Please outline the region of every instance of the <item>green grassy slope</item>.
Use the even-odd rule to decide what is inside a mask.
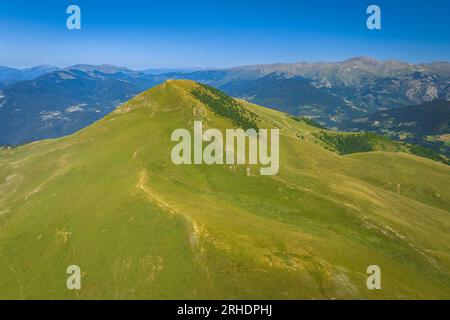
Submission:
[[[170,135],[175,128],[192,128],[193,120],[203,120],[205,127],[230,128],[237,120],[217,111],[224,108],[229,101],[208,88],[189,81],[169,81],[138,96],[95,124],[71,136],[55,140],[38,142],[15,149],[0,151],[0,298],[104,299],[149,298],[155,299],[248,298],[289,299],[356,298],[450,298],[450,168],[440,163],[408,154],[380,151],[341,156],[326,149],[313,134],[321,130],[278,112],[240,101],[247,111],[231,114],[235,117],[249,115],[259,128],[280,128],[280,173],[275,176],[260,176],[257,166],[202,165],[178,166],[172,164]],[[82,268],[82,291],[66,290],[66,267],[73,263]],[[382,269],[382,290],[371,291],[366,288],[366,268],[374,263]],[[209,107],[210,98],[221,100],[225,105]]]

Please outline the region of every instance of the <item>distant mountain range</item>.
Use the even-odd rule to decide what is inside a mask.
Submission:
[[[53,66],[44,65],[40,65],[30,68],[22,69],[18,69],[0,66],[0,89],[1,89],[11,84],[21,81],[34,79],[44,74],[52,72],[58,70],[58,68]]]
[[[336,127],[336,123],[340,123],[348,119],[364,113],[364,111],[357,108],[349,101],[344,98],[330,92],[323,88],[319,88],[313,85],[310,80],[302,76],[290,76],[280,72],[275,72],[254,80],[232,81],[219,87],[233,96],[294,115],[310,117],[317,121],[330,127]]]
[[[108,64],[96,65],[82,64],[78,64],[66,68],[63,70],[77,70],[87,72],[99,72],[107,74],[124,73],[135,73],[135,72],[125,67],[122,67]]]
[[[0,145],[10,144],[14,145],[37,140],[62,136],[76,131],[94,122],[113,110],[119,105],[140,92],[156,84],[144,79],[134,77],[130,74],[119,72],[104,73],[93,69],[85,68],[92,71],[83,71],[74,69],[57,71],[46,74],[32,80],[18,82],[4,88],[0,93]],[[102,71],[108,71],[104,67]]]
[[[425,64],[411,64],[395,60],[381,61],[365,57],[359,57],[340,62],[328,62],[258,65],[219,70],[182,71],[176,70],[166,73],[161,70],[134,71],[127,68],[108,65],[77,65],[61,70],[71,73],[69,79],[62,79],[56,67],[42,66],[19,71],[11,68],[0,68],[0,115],[3,119],[0,144],[15,144],[31,141],[40,138],[60,136],[81,128],[109,112],[114,107],[137,93],[169,79],[188,79],[211,85],[233,96],[297,116],[308,117],[329,128],[340,130],[359,130],[352,120],[365,118],[382,111],[413,106],[436,100],[450,101],[450,62],[436,62]],[[82,104],[85,112],[67,114],[66,109]],[[403,128],[392,126],[388,129],[392,137],[402,135]],[[427,118],[418,117],[415,122],[428,121]],[[74,118],[72,124],[67,126],[68,119]],[[59,115],[47,117],[46,113]],[[90,85],[80,85],[87,81]],[[70,83],[80,83],[73,87]],[[19,117],[15,112],[22,112]]]
[[[290,87],[292,83],[291,78],[302,77],[308,81],[310,85],[323,91],[346,100],[338,105],[351,109],[335,113],[318,115],[313,105],[327,105],[319,94],[316,99],[301,100],[289,99],[279,102],[277,109],[295,113],[304,116],[317,117],[321,123],[333,127],[343,128],[341,124],[350,116],[358,116],[362,112],[367,114],[384,109],[388,109],[417,104],[438,99],[450,100],[450,63],[444,62],[438,62],[427,64],[410,64],[398,61],[380,61],[364,57],[351,59],[341,62],[327,62],[284,64],[261,65],[240,67],[221,71],[208,71],[185,74],[180,76],[215,86],[234,96],[246,98],[256,103],[264,104],[267,85],[257,88],[251,86],[246,91],[248,81],[253,81],[275,73],[274,84],[290,96],[292,91],[283,86]],[[280,74],[284,77],[284,84],[280,79]],[[303,94],[297,91],[297,95]],[[333,108],[332,104],[327,106]]]

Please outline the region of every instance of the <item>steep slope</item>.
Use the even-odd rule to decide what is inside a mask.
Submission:
[[[291,118],[279,112],[241,101],[233,101],[214,89],[188,81],[168,81],[134,98],[95,124],[70,136],[55,140],[43,141],[0,152],[0,298],[120,298],[191,299],[210,298],[307,298],[450,298],[450,209],[449,166],[407,154],[378,151],[341,156],[324,148],[314,134],[321,129]],[[274,176],[259,176],[257,165],[173,165],[170,156],[174,143],[170,141],[171,134],[177,127],[192,130],[193,120],[202,120],[205,127],[223,130],[235,126],[230,114],[217,112],[238,105],[244,109],[238,114],[245,118],[250,114],[258,128],[280,128],[280,172]],[[66,290],[66,267],[74,264],[80,266],[82,273],[82,288],[79,292]],[[368,265],[380,265],[382,272],[382,290],[369,291],[366,286]]]

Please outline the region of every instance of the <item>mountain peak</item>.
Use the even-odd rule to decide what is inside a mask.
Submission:
[[[154,91],[158,91],[165,94],[174,94],[177,90],[179,95],[186,95],[186,94],[190,95],[196,88],[200,88],[202,85],[192,80],[182,79],[170,79],[157,86],[151,89],[146,92],[151,92],[155,89]]]
[[[153,111],[164,113],[170,113],[179,112],[180,116],[189,118],[193,115],[195,119],[202,118],[213,114],[217,117],[228,120],[236,126],[244,129],[257,128],[256,117],[253,113],[245,108],[242,103],[227,95],[219,90],[204,84],[189,80],[168,80],[163,83],[137,96],[126,103],[116,110],[116,113],[127,113],[136,110],[149,108]]]
[[[181,103],[179,102],[184,102],[189,105],[191,105],[195,99],[191,94],[195,88],[200,87],[200,84],[191,80],[174,80],[170,79],[165,81],[162,83],[143,92],[116,109],[115,113],[126,113],[138,109],[149,106],[152,108],[163,110],[167,110]]]
[[[370,57],[360,56],[362,57],[356,57],[348,59],[338,64],[342,64],[344,66],[349,66],[347,65],[354,66],[375,67],[377,67],[383,64],[383,62]]]
[[[184,79],[168,79],[170,80],[166,80],[163,84],[165,84],[171,86],[176,86],[186,88],[192,88],[200,84],[192,80]]]

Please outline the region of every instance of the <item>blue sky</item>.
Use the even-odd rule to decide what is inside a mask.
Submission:
[[[281,0],[174,0],[170,1],[140,0],[115,1],[109,0],[42,0],[38,1],[22,0],[1,0],[0,5],[0,65],[23,67],[39,64],[66,66],[78,63],[107,63],[126,66],[137,69],[160,67],[226,67],[250,64],[307,61],[335,61],[357,56],[370,56],[381,59],[398,59],[413,62],[427,62],[437,60],[450,61],[450,1],[446,0],[372,0],[295,1]],[[66,27],[66,7],[71,4],[78,4],[82,11],[82,30],[69,31]],[[366,8],[371,4],[380,5],[382,12],[382,30],[369,31],[366,27]]]

